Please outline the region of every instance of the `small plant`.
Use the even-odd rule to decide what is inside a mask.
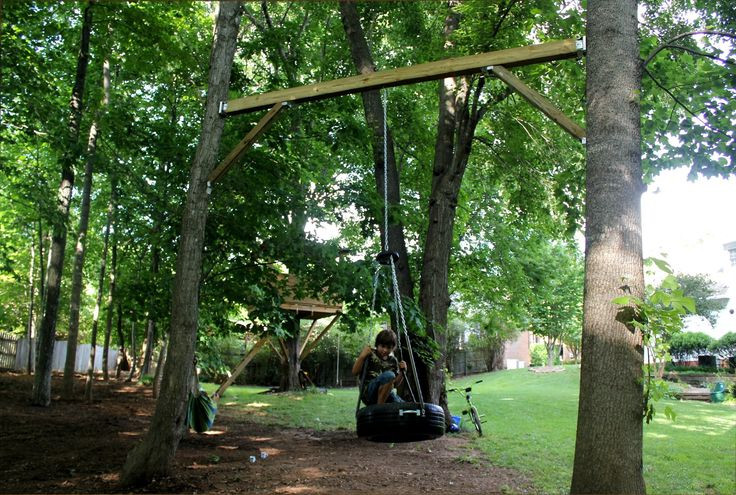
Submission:
[[[613,302],[621,306],[634,306],[634,317],[629,323],[641,332],[643,346],[649,351],[652,363],[646,365],[646,378],[643,397],[643,417],[648,424],[653,418],[655,413],[654,402],[670,396],[669,386],[661,377],[661,371],[655,379],[653,369],[657,362],[664,363],[669,359],[669,343],[673,337],[681,332],[683,326],[682,317],[687,313],[696,311],[693,299],[685,296],[669,264],[662,260],[654,258],[647,258],[644,263],[649,266],[653,265],[667,274],[659,287],[646,285],[644,300],[632,295],[615,298]],[[675,415],[674,411],[670,406],[666,406],[663,413],[670,419],[674,419]],[[663,365],[660,371],[664,370]]]
[[[542,344],[534,344],[531,349],[531,366],[545,366],[547,359],[547,354],[546,347]]]

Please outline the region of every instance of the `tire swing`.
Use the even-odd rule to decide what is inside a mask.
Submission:
[[[384,251],[377,256],[378,266],[374,278],[373,306],[375,306],[376,289],[379,271],[382,265],[390,267],[394,300],[396,311],[395,319],[400,327],[397,333],[399,354],[402,359],[401,332],[405,336],[411,369],[418,397],[414,397],[414,391],[407,380],[407,384],[412,397],[412,402],[397,402],[369,405],[361,408],[361,399],[364,391],[368,360],[363,363],[356,412],[356,422],[357,436],[371,441],[397,443],[430,440],[443,436],[445,431],[445,417],[443,409],[438,405],[424,402],[417,375],[416,367],[406,326],[398,285],[395,264],[399,257],[398,253],[389,250],[388,235],[387,165],[387,144],[386,99],[384,90],[382,101],[383,105],[384,171]]]

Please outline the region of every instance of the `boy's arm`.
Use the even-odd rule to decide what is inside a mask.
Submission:
[[[364,362],[367,357],[371,355],[372,351],[371,346],[365,346],[356,360],[353,366],[352,370],[352,374],[356,376],[360,374],[362,370]]]
[[[398,386],[403,380],[405,371],[407,367],[405,361],[401,360],[403,361],[398,362],[398,372],[395,379],[394,380],[394,386]]]

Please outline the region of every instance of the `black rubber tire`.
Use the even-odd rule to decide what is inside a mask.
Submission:
[[[482,436],[482,428],[480,419],[479,415],[475,406],[472,406],[470,411],[471,419],[477,431],[479,436]]]
[[[444,433],[446,428],[443,408],[437,405],[425,403],[423,408],[421,403],[404,403],[390,403],[363,407],[356,412],[357,435],[370,441],[398,443],[429,440],[441,437]]]

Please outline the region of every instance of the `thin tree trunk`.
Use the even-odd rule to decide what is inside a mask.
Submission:
[[[79,56],[78,54],[75,82],[70,103],[70,115],[66,148],[61,159],[62,173],[58,193],[58,205],[53,224],[51,255],[52,262],[49,268],[43,318],[39,331],[37,349],[35,376],[31,401],[33,405],[48,406],[51,400],[51,383],[52,359],[55,340],[56,326],[64,261],[64,254],[67,235],[66,222],[68,218],[74,182],[74,169],[80,156],[79,143],[79,132],[82,114],[82,105],[89,55],[89,48],[92,23],[92,10],[93,2],[90,1],[84,11]]]
[[[62,386],[62,396],[68,399],[73,398],[76,355],[78,341],[81,299],[83,284],[83,270],[86,252],[87,237],[91,204],[91,194],[93,181],[94,163],[96,159],[96,151],[99,134],[99,121],[109,100],[109,84],[110,80],[109,61],[105,60],[103,64],[103,99],[95,117],[90,127],[85,164],[85,172],[81,202],[79,226],[75,251],[75,255],[72,279],[69,326],[68,343]],[[93,345],[91,349],[92,356],[95,352]]]
[[[642,190],[640,115],[639,103],[641,83],[636,0],[618,2],[592,1],[588,3],[587,48],[587,106],[586,224],[585,283],[580,392],[574,464],[571,488],[572,494],[645,493],[642,458],[643,434],[642,378],[643,352],[641,334],[630,322],[633,316],[631,308],[620,308],[612,302],[616,297],[631,294],[642,299],[644,292],[640,202]]]
[[[47,284],[47,276],[51,262],[50,236],[44,236],[43,231],[43,223],[39,220],[38,228],[39,246],[39,258],[41,262],[39,265],[39,298],[41,311],[37,311],[35,328],[39,329],[43,319],[43,311],[46,301],[46,293],[45,289]],[[33,372],[35,365],[35,357],[38,353],[38,339],[36,336],[35,343],[29,351],[28,361],[28,365],[29,374]],[[43,263],[44,253],[44,243],[49,242],[49,250],[47,248],[46,263]]]
[[[109,213],[104,235],[102,258],[100,264],[100,273],[98,283],[98,288],[95,307],[93,315],[93,321],[90,342],[91,347],[90,354],[90,358],[85,386],[85,399],[89,404],[92,400],[92,388],[94,380],[94,370],[96,355],[96,348],[99,317],[104,286],[108,248],[111,226]],[[103,64],[103,83],[104,95],[102,109],[106,108],[109,101],[110,91],[110,67],[109,60],[105,60]],[[103,358],[106,357],[103,351]]]
[[[112,245],[111,266],[109,278],[109,290],[106,305],[106,315],[105,332],[103,352],[103,377],[105,381],[109,380],[108,360],[112,329],[112,323],[115,293],[117,260],[117,236],[113,233]],[[116,193],[117,185],[114,176],[111,180],[111,195],[108,206],[108,212],[106,232],[109,231],[109,227],[115,225],[116,199]]]
[[[29,313],[27,327],[28,350],[27,369],[27,373],[30,374],[32,370],[31,359],[31,352],[34,330],[34,310],[35,288],[35,280],[34,276],[35,262],[35,239],[32,239],[31,243],[30,258],[29,281]]]
[[[242,11],[242,3],[238,1],[219,2],[210,62],[209,84],[200,140],[190,173],[190,180],[183,216],[173,291],[168,353],[161,390],[149,430],[143,440],[128,455],[121,476],[121,485],[135,485],[149,483],[154,477],[165,475],[170,472],[174,456],[184,430],[189,383],[192,377],[198,315],[198,290],[201,274],[203,245],[208,206],[207,176],[215,166],[225,120],[219,116],[219,102],[227,100],[230,77]]]
[[[122,327],[122,307],[119,301],[117,304],[117,317],[116,328],[117,338],[119,346],[116,370],[116,379],[120,379],[120,377],[124,362],[127,366],[131,366],[128,359],[125,346],[125,339]],[[116,252],[115,245],[113,245],[113,258],[115,258]]]
[[[128,377],[125,382],[129,382],[133,381],[135,375],[137,370],[137,361],[135,337],[136,336],[135,323],[135,317],[136,316],[132,315],[131,330],[131,345],[130,347],[131,351],[130,368]]]
[[[156,338],[155,298],[152,295],[149,304],[144,357],[141,369],[141,374],[146,375],[150,374],[153,350],[155,346]],[[152,253],[151,268],[151,272],[154,277],[158,276],[159,269],[160,253],[159,248],[155,246]]]

